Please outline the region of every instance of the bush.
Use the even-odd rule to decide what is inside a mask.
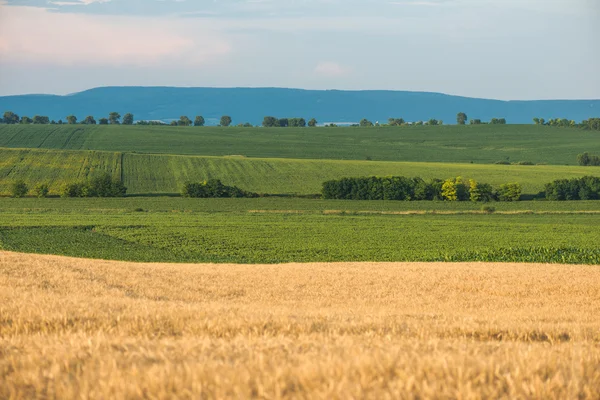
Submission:
[[[520,161],[514,164],[517,165],[522,165],[527,166],[536,165],[532,162],[530,161]]]
[[[490,184],[483,183],[479,183],[471,179],[469,182],[469,188],[470,200],[474,202],[488,202],[494,200],[494,195],[492,187]]]
[[[464,201],[469,200],[470,196],[468,187],[463,181],[461,177],[456,177],[458,178],[448,179],[443,183],[442,188],[442,196],[444,200],[451,201]]]
[[[29,189],[26,183],[22,180],[16,180],[11,186],[11,196],[15,198],[21,198],[27,195]]]
[[[582,166],[600,166],[600,156],[590,155],[586,152],[583,153],[578,155],[577,158],[578,164]]]
[[[520,184],[516,183],[508,183],[500,186],[497,192],[497,196],[498,200],[503,201],[519,201],[522,193],[522,188]]]
[[[185,183],[182,189],[182,196],[192,198],[231,198],[254,197],[258,197],[257,193],[247,192],[235,186],[227,186],[217,179],[211,179],[200,183]]]
[[[494,163],[497,165],[510,165],[510,162],[505,160],[503,161],[498,161]]]
[[[496,211],[495,207],[489,206],[483,206],[481,210],[485,213],[486,213],[490,214],[495,212]]]
[[[39,198],[43,198],[47,197],[49,192],[49,188],[48,184],[43,183],[37,184],[34,189],[34,191],[35,195]]]

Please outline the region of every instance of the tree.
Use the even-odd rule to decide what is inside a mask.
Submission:
[[[443,183],[442,188],[442,196],[444,200],[451,201],[464,201],[470,199],[469,190],[463,181],[461,177],[458,177],[454,179],[448,179]]]
[[[26,183],[22,180],[16,180],[11,186],[11,193],[12,197],[16,198],[20,198],[25,196],[28,193],[29,189]]]
[[[280,126],[279,121],[277,118],[270,116],[265,116],[263,120],[262,126],[265,127],[278,127]]]
[[[427,125],[433,126],[437,126],[438,124],[438,120],[434,119],[430,119],[427,123]]]
[[[35,115],[33,118],[33,124],[49,124],[50,122],[49,117],[45,116],[43,116]]]
[[[388,121],[388,125],[391,126],[400,126],[405,124],[405,120],[402,118],[389,118]]]
[[[20,123],[23,124],[30,124],[34,121],[29,117],[27,116],[23,116],[22,118],[21,116],[21,120]]]
[[[49,192],[49,188],[48,184],[44,183],[40,183],[34,187],[34,191],[35,195],[39,198],[43,198],[47,197]]]
[[[227,127],[229,127],[230,126],[232,122],[232,118],[229,116],[222,116],[220,120],[220,126]]]
[[[17,124],[20,122],[20,118],[18,115],[11,111],[6,111],[3,116],[2,121],[3,123],[8,124]]]
[[[508,183],[500,186],[500,187],[497,193],[499,201],[517,201],[521,198],[522,188],[519,183]]]
[[[470,125],[480,125],[482,123],[480,119],[474,119],[470,120]]]
[[[536,117],[534,118],[533,119],[535,125],[540,125],[540,119]]]
[[[289,125],[289,119],[287,118],[282,118],[278,120],[280,128],[281,127],[288,127]]]
[[[117,112],[111,112],[108,119],[110,124],[120,124],[121,115]]]
[[[314,118],[313,118],[309,120],[308,125],[310,127],[316,127],[318,123],[316,119]]]
[[[540,121],[540,125],[545,125],[545,121],[546,122],[544,118],[540,118],[539,121]]]
[[[178,126],[190,126],[192,125],[192,121],[186,116],[181,116],[179,120],[177,123]]]
[[[88,125],[95,125],[96,123],[96,121],[93,116],[87,116],[82,123]]]
[[[459,112],[457,115],[457,124],[460,125],[465,125],[468,118],[467,119],[467,114],[466,114],[463,112]]]
[[[134,115],[130,113],[124,114],[122,124],[125,125],[133,125],[134,119]]]
[[[99,125],[107,125],[109,124],[109,120],[106,118],[100,118],[98,122]]]
[[[205,120],[203,116],[196,116],[194,122],[194,126],[204,126],[205,124]]]
[[[68,124],[76,124],[77,122],[77,117],[73,115],[70,115],[66,117]]]
[[[170,122],[169,126],[178,126],[178,121],[174,120]]]
[[[370,121],[365,118],[364,118],[359,122],[359,126],[364,127],[371,127],[375,125]]]

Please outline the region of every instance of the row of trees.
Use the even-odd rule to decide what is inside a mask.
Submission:
[[[589,155],[589,153],[585,152],[586,153],[579,154],[577,157],[578,164],[582,166],[600,166],[600,157],[595,155]]]
[[[474,180],[465,181],[460,177],[443,180],[437,179],[426,181],[419,177],[411,178],[396,176],[389,177],[343,178],[339,180],[332,180],[323,183],[322,193],[323,199],[364,200],[431,200],[488,202],[493,200],[506,201],[518,201],[522,193],[521,185],[517,183],[510,183],[502,185],[495,190],[490,184],[480,183]]]
[[[60,193],[61,197],[121,197],[125,196],[127,189],[120,180],[113,179],[108,173],[92,178],[85,182],[81,182],[67,183],[61,188]],[[29,186],[22,180],[17,180],[11,186],[11,196],[18,198],[27,196],[30,192]],[[43,198],[48,196],[49,192],[49,185],[46,183],[40,183],[33,188],[33,194],[37,197]]]
[[[600,200],[600,178],[589,176],[578,178],[557,180],[551,183],[545,185],[545,192],[547,200],[556,200],[560,201],[569,200]]]
[[[262,123],[262,127],[307,127],[307,121],[303,118],[278,118],[271,116],[265,116]],[[308,126],[311,127],[316,127],[318,123],[316,119],[312,117],[312,119],[308,121]]]
[[[183,197],[196,198],[241,198],[248,197],[246,198],[258,197],[258,194],[246,191],[234,186],[227,186],[217,179],[212,179],[198,183],[185,183],[181,193]]]
[[[550,119],[547,121],[543,118],[537,118],[537,117],[533,119],[534,124],[537,125],[559,127],[578,128],[582,128],[588,130],[596,130],[600,131],[600,118],[591,118],[587,120],[583,120],[580,124],[573,120],[569,120],[565,118],[560,119],[558,118],[554,119]]]

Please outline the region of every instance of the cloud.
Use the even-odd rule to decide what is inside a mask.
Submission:
[[[326,77],[339,77],[344,76],[350,73],[350,69],[343,66],[338,63],[329,61],[324,61],[318,63],[314,70],[314,73],[319,76]]]
[[[152,18],[124,17],[55,13],[45,9],[30,7],[10,7],[0,5],[0,13],[2,20],[0,27],[0,59],[2,63],[69,65],[145,66],[163,63],[179,63],[191,66],[211,62],[230,53],[233,47],[224,35],[206,28],[183,23],[179,20]],[[93,0],[81,0],[89,2]]]
[[[111,1],[112,0],[75,0],[71,1],[50,1],[47,3],[60,6],[70,6],[85,5],[89,5],[95,3],[107,3]]]

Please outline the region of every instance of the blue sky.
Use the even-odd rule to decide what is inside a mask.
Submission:
[[[429,91],[476,97],[504,99],[539,99],[600,98],[600,1],[595,0],[89,0],[0,0],[0,95],[28,93],[70,93],[98,86],[131,85],[246,87],[291,87],[313,89],[373,89]]]

